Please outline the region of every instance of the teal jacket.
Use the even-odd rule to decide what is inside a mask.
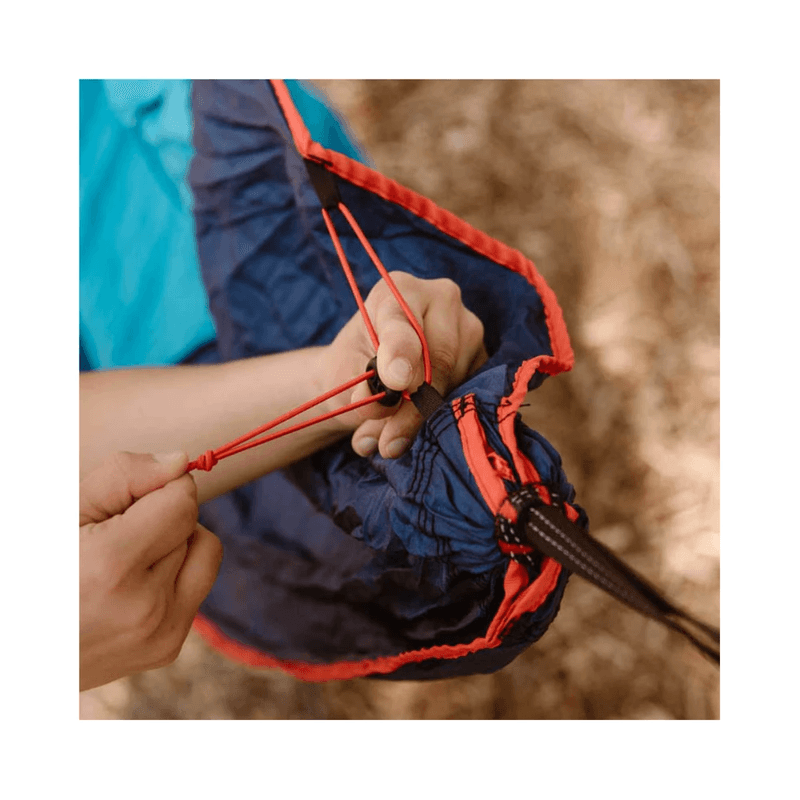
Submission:
[[[191,82],[187,80],[80,81],[80,336],[82,369],[176,364],[216,336],[200,274],[187,172],[194,153],[192,145]],[[310,86],[298,81],[285,82],[313,137],[325,146],[367,163],[347,130],[343,121]]]

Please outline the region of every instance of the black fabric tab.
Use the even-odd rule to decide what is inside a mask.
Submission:
[[[327,210],[337,207],[341,200],[336,179],[323,165],[309,159],[303,159],[313,187],[320,200],[323,208]]]
[[[676,607],[642,577],[636,573],[612,552],[579,526],[569,521],[559,507],[543,503],[531,486],[524,486],[509,498],[520,514],[517,527],[519,534],[541,553],[554,559],[571,572],[579,575],[636,610],[679,632],[716,663],[720,662],[719,644],[720,638],[719,630],[695,619]],[[689,623],[715,644],[703,643],[684,625]]]
[[[428,383],[423,382],[420,386],[411,396],[411,400],[424,419],[427,419],[445,402],[444,399],[433,386]]]

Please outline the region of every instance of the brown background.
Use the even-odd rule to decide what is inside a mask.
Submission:
[[[710,81],[317,81],[344,113],[379,169],[532,258],[561,301],[577,359],[573,372],[552,379],[530,396],[525,418],[561,451],[567,473],[590,517],[593,532],[676,601],[714,624],[719,618],[719,83]],[[543,639],[499,674],[431,683],[353,681],[320,685],[302,683],[277,672],[247,670],[218,657],[192,634],[176,664],[81,695],[82,718],[344,718],[713,719],[719,717],[719,672],[683,640],[573,577],[559,615]]]

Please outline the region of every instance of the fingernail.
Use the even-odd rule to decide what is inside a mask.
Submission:
[[[356,442],[353,446],[356,453],[361,456],[368,456],[373,454],[377,450],[378,444],[377,439],[370,437],[363,437]]]
[[[174,465],[176,462],[184,460],[186,457],[185,453],[181,451],[176,451],[176,452],[165,454],[154,454],[153,457],[158,463],[165,465]]]
[[[404,358],[396,358],[388,364],[385,378],[398,386],[406,387],[411,379],[413,370],[412,366],[408,360]]]
[[[409,441],[407,438],[398,438],[389,443],[386,449],[389,458],[398,458],[407,448]]]

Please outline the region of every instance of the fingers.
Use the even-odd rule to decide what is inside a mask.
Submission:
[[[478,317],[466,308],[462,308],[459,318],[459,339],[466,344],[459,351],[455,369],[456,385],[461,383],[480,368],[488,359],[488,354],[484,342],[484,326]]]
[[[141,498],[122,514],[108,521],[118,524],[108,527],[110,539],[109,545],[115,547],[119,558],[125,561],[141,563],[148,567],[166,556],[186,541],[196,529],[198,513],[196,484],[190,475],[183,476]]]
[[[448,279],[423,281],[402,273],[391,273],[392,278],[417,321],[421,323],[427,343],[431,365],[431,383],[441,394],[446,394],[465,379],[476,361],[482,363],[486,358],[483,342],[483,327],[478,317],[463,306],[459,285]],[[389,388],[399,390],[415,390],[424,379],[424,366],[422,358],[422,345],[416,332],[386,283],[381,281],[371,292],[367,302],[375,321],[375,326],[380,342],[377,365],[380,378]]]
[[[418,336],[401,309],[395,305],[392,309],[388,304],[383,306],[376,328],[381,343],[377,352],[377,369],[380,380],[391,390],[401,391],[416,387],[423,380],[422,363],[422,346]]]
[[[388,388],[399,391],[416,388],[423,379],[422,362],[422,345],[416,332],[386,283],[381,280],[367,298],[367,307],[373,319],[380,344],[377,354],[377,368],[379,377]],[[403,273],[392,273],[391,277],[417,321],[421,323],[425,309],[424,300],[418,290],[418,282],[408,280],[409,276]]]
[[[202,525],[197,525],[194,535],[190,541],[184,564],[177,577],[175,594],[177,611],[193,619],[199,607],[210,591],[218,574],[222,559],[223,549],[220,540]]]
[[[151,667],[167,666],[177,658],[188,635],[199,607],[210,591],[217,576],[222,559],[222,546],[218,538],[202,525],[198,525],[187,543],[185,555],[176,577],[166,586],[154,582],[153,587],[169,595],[168,609],[160,624],[147,641],[155,659]],[[169,555],[159,566],[166,570],[166,564],[178,555],[179,550]]]
[[[149,569],[154,580],[158,583],[165,586],[174,585],[186,558],[191,540],[191,536],[169,553],[158,561],[151,565]]]
[[[449,279],[421,280],[407,274],[394,272],[391,277],[415,318],[422,326],[430,357],[432,386],[445,397],[486,361],[488,357],[483,342],[484,328],[478,317],[463,305],[459,287]],[[381,281],[370,291],[366,304],[380,343],[377,356],[377,371],[382,382],[390,389],[414,392],[424,380],[423,348],[416,331],[385,281]],[[352,437],[353,449],[361,455],[370,455],[377,450],[383,457],[394,458],[406,451],[423,421],[413,404],[405,402],[391,409],[373,403],[355,411],[356,429]],[[370,395],[367,385],[361,384],[354,389],[350,399],[353,403]]]
[[[106,462],[102,470],[89,475],[81,485],[81,688],[86,689],[132,673],[168,664],[178,655],[200,603],[210,590],[219,568],[222,550],[219,540],[198,523],[197,489],[193,478],[185,473],[187,459],[183,453],[160,461],[152,457],[123,453]]]
[[[381,432],[378,443],[378,449],[381,456],[385,458],[397,458],[407,450],[423,422],[423,418],[412,403],[404,403],[394,416],[386,420]]]
[[[377,353],[377,370],[379,379],[389,388],[398,391],[413,390],[424,380],[424,370],[422,356],[422,345],[416,332],[386,283],[382,280],[371,291],[366,302],[367,309],[373,322],[380,343]],[[422,321],[424,310],[424,299],[418,291],[418,281],[403,273],[392,273],[391,276],[416,319]],[[398,406],[388,407],[375,403],[360,407],[354,414],[359,421],[388,418],[397,411]],[[368,398],[371,393],[366,381],[355,388],[350,397],[351,403]]]
[[[478,317],[463,305],[459,287],[449,279],[418,282],[422,296],[412,291],[408,293],[411,304],[416,308],[423,325],[431,363],[431,384],[444,397],[467,378],[469,374],[483,364],[488,359],[483,342],[483,326]],[[384,458],[395,458],[406,451],[424,421],[412,403],[403,403],[399,409],[387,419],[362,424],[353,437],[353,445],[357,452],[366,454],[377,449]],[[413,390],[423,381],[421,357],[418,371],[410,385]],[[407,322],[406,327],[417,337]]]
[[[387,418],[396,413],[398,407],[397,405],[390,407],[384,406],[377,402],[375,402],[362,406],[353,412],[357,421],[357,425],[366,420],[382,420]],[[349,402],[354,403],[367,398],[371,396],[372,392],[366,382],[363,382],[356,386],[350,397]]]
[[[447,280],[435,281],[423,319],[425,335],[427,339],[432,373],[431,384],[440,394],[445,395],[457,384],[456,375],[456,366],[459,360],[459,355],[465,348],[466,343],[460,339],[460,313],[467,310],[462,307],[460,290],[454,282]]]
[[[376,419],[372,420],[368,420],[361,424],[353,435],[352,440],[352,445],[355,452],[362,457],[366,457],[371,455],[378,451],[379,440],[386,423],[386,419]]]
[[[188,460],[186,453],[175,453],[163,456],[120,452],[112,455],[99,467],[84,478],[80,485],[80,525],[103,521],[123,512],[139,499],[185,473]]]

